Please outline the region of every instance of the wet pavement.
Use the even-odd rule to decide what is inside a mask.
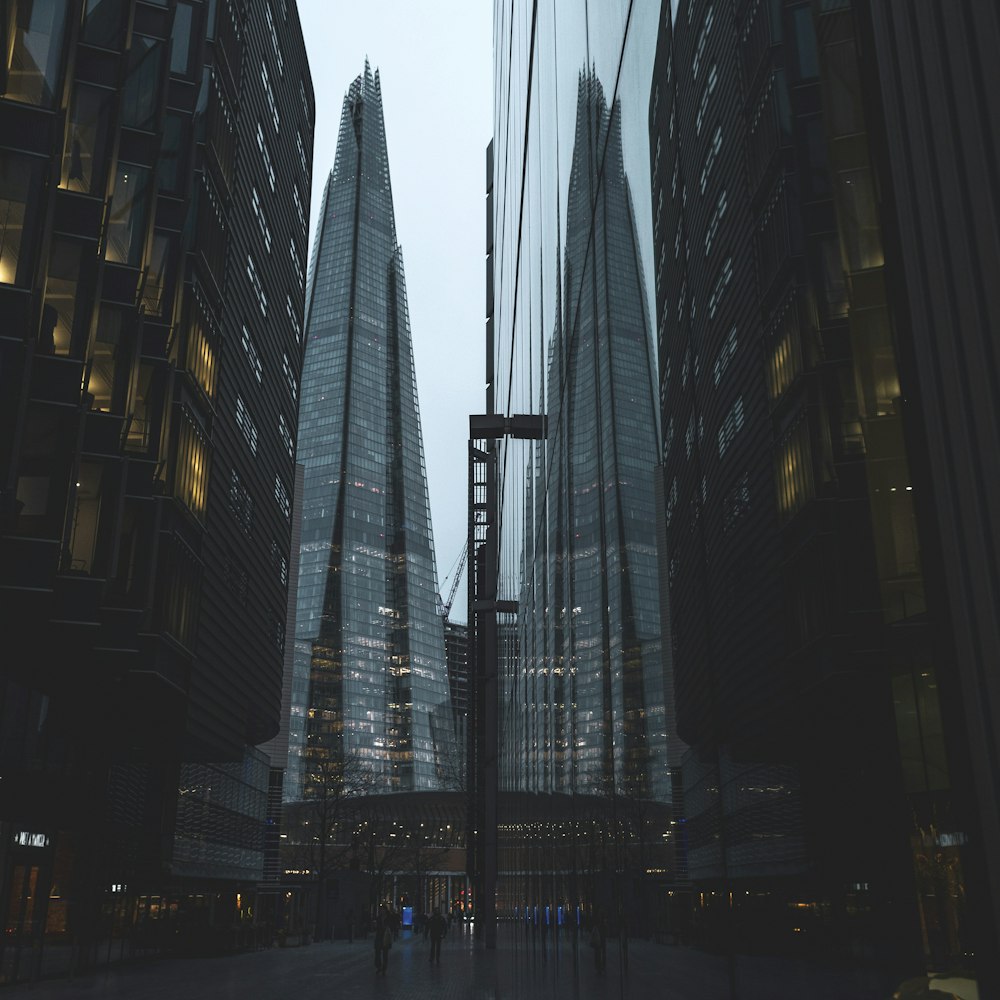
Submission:
[[[367,1000],[606,1000],[729,1000],[729,966],[725,959],[685,948],[632,940],[624,956],[617,941],[609,941],[605,973],[597,974],[591,949],[566,934],[543,941],[518,934],[509,926],[501,930],[498,950],[488,952],[475,943],[468,927],[456,925],[445,939],[440,966],[429,963],[430,943],[405,931],[390,952],[388,975],[376,976],[372,940],[315,944],[305,947],[281,948],[216,958],[154,960],[116,967],[87,979],[56,981],[6,988],[2,995],[13,1000],[98,1000]],[[794,963],[742,959],[740,1000],[849,1000],[882,996],[851,977]]]

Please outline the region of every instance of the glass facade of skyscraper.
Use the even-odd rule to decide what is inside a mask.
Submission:
[[[618,3],[573,7],[516,3],[496,7],[494,152],[491,199],[493,294],[490,330],[495,378],[489,391],[496,413],[546,415],[546,433],[540,441],[500,440],[497,447],[499,553],[498,598],[517,603],[517,614],[503,613],[498,627],[500,720],[498,904],[500,914],[526,906],[562,905],[564,914],[593,906],[616,911],[627,905],[623,873],[668,876],[673,863],[666,703],[667,671],[662,648],[654,504],[654,471],[660,449],[655,378],[646,107],[657,18],[650,5]]]
[[[307,297],[307,346],[302,384],[298,460],[305,470],[287,800],[313,795],[312,769],[355,760],[371,777],[372,791],[432,790],[444,785],[443,757],[454,745],[442,619],[437,615],[435,563],[401,250],[396,239],[379,78],[367,65],[345,96],[335,165],[327,182],[313,253]]]

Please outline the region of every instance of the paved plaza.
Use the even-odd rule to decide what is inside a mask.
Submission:
[[[542,943],[504,929],[496,952],[487,952],[474,944],[470,930],[456,925],[445,939],[440,966],[429,964],[429,942],[405,932],[391,950],[387,977],[376,977],[371,941],[337,942],[204,959],[164,959],[121,966],[88,979],[50,982],[7,988],[4,995],[12,1000],[235,1000],[481,1000],[653,1000],[728,1000],[729,967],[724,959],[688,949],[634,940],[629,946],[627,971],[617,942],[609,942],[606,973],[597,975],[591,950],[585,946],[575,948],[568,936]],[[794,963],[744,959],[741,974],[740,1000],[866,1000],[880,996],[858,982]]]

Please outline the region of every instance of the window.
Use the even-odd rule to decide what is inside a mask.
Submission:
[[[252,191],[252,207],[264,240],[266,252],[270,253],[271,249],[271,233],[264,214],[257,189],[254,187]]]
[[[276,538],[272,538],[271,549],[271,558],[272,562],[277,568],[282,585],[287,585],[288,577],[288,563],[287,559],[283,553]]]
[[[269,638],[273,645],[280,651],[284,652],[285,630],[285,626],[284,621],[272,612],[271,621],[269,628]]]
[[[159,318],[165,322],[171,322],[173,309],[173,280],[177,256],[176,237],[165,233],[156,232],[153,238],[151,251],[147,260],[145,280],[142,285],[142,300],[146,315]]]
[[[793,303],[789,303],[774,327],[775,338],[768,357],[767,379],[770,398],[775,401],[794,381],[800,369],[800,355],[797,324],[797,314]]]
[[[697,79],[700,64],[706,47],[707,41],[714,19],[714,8],[710,4],[705,15],[705,19],[695,50],[692,62],[692,69],[693,77]]]
[[[105,256],[106,260],[138,267],[142,260],[146,231],[150,171],[146,168],[120,163],[118,167],[107,226]]]
[[[186,366],[200,387],[210,399],[214,397],[216,382],[216,354],[207,334],[207,324],[199,308],[192,308],[188,331],[188,338],[186,350]]]
[[[173,483],[174,495],[200,520],[204,519],[208,482],[208,448],[206,440],[190,413],[182,407],[174,469]]]
[[[11,5],[5,5],[4,14],[5,26],[3,55],[8,58],[5,90],[3,96],[9,99],[44,107],[52,107],[58,98],[62,42],[68,7],[66,3],[55,0],[15,0]]]
[[[718,432],[718,447],[720,460],[725,455],[744,423],[744,410],[742,396],[738,396],[723,421]]]
[[[709,314],[710,318],[714,318],[717,309],[732,277],[732,259],[730,256],[724,263],[721,268],[712,290],[709,301]]]
[[[310,122],[312,119],[311,117],[309,101],[307,96],[304,79],[300,77],[300,97],[306,122]]]
[[[188,76],[192,46],[193,9],[190,3],[178,2],[175,10],[172,34],[170,61],[170,72],[177,75]]]
[[[290,294],[286,294],[286,310],[297,341],[301,341],[302,334],[301,327],[298,317],[293,305]]]
[[[737,328],[734,326],[724,341],[714,364],[713,376],[715,385],[718,386],[730,362],[736,353],[737,347]]]
[[[290,515],[290,499],[287,490],[279,476],[275,476],[274,494],[280,510],[287,519]]]
[[[693,413],[690,417],[685,433],[685,447],[686,457],[690,460],[695,441],[695,418]]]
[[[724,189],[719,196],[716,207],[706,231],[705,242],[705,256],[707,257],[711,250],[712,244],[717,233],[722,218],[725,214],[727,207],[727,193]]]
[[[248,255],[247,260],[247,274],[254,292],[257,298],[262,315],[266,316],[267,310],[267,300],[258,274],[252,257]]]
[[[310,173],[309,163],[306,153],[301,131],[297,131],[297,148],[303,173],[305,177],[308,177]]]
[[[673,444],[674,430],[675,423],[673,417],[671,417],[667,426],[664,437],[664,459],[666,459]]]
[[[262,60],[261,65],[261,77],[263,88],[271,114],[275,133],[279,132],[280,126],[280,120],[273,91],[270,82],[267,70],[266,65]]]
[[[237,425],[243,434],[252,453],[256,455],[257,450],[258,434],[256,425],[250,416],[249,412],[242,397],[238,395],[236,402],[236,419]]]
[[[665,518],[667,526],[669,527],[677,505],[678,495],[677,481],[675,477],[672,481],[667,495],[665,507]]]
[[[696,134],[699,135],[707,109],[711,94],[713,93],[717,83],[717,64],[713,64],[709,72],[702,94],[699,104],[699,108],[696,117]]]
[[[741,517],[749,510],[750,504],[749,474],[745,472],[730,490],[723,496],[722,511],[722,524],[724,533],[730,531]]]
[[[789,517],[797,511],[812,496],[813,488],[808,422],[803,417],[781,443],[776,462],[776,485],[780,510],[784,516]]]
[[[60,186],[67,189],[88,194],[103,194],[107,168],[107,136],[109,124],[110,108],[113,92],[77,83],[75,87],[70,114],[66,145],[64,152]]]
[[[245,324],[242,326],[242,346],[249,362],[251,370],[255,377],[257,382],[261,384],[262,378],[262,366],[260,358],[254,345],[250,334]]]
[[[279,75],[283,75],[283,59],[275,26],[269,4],[265,2],[265,13],[267,24],[278,69]]]
[[[722,142],[722,128],[719,124],[709,144],[705,159],[700,181],[700,190],[703,195],[715,161],[721,148]]]
[[[290,250],[290,257],[297,277],[299,281],[300,285],[304,285],[305,277],[299,256],[295,246],[294,240],[290,238],[289,248]]]
[[[283,414],[279,414],[279,435],[283,443],[290,458],[294,457],[294,446],[291,433],[288,425],[286,422]]]
[[[122,124],[147,131],[154,131],[161,89],[161,72],[165,43],[161,40],[134,34],[129,52],[129,67],[124,86],[121,105]]]
[[[231,472],[229,495],[229,502],[230,508],[245,531],[249,534],[252,526],[254,504],[253,499],[237,471],[234,467]]]
[[[272,193],[275,189],[275,174],[264,138],[263,129],[258,121],[257,128],[257,141],[262,160]]]
[[[297,185],[293,185],[293,197],[301,229],[304,231],[307,229],[307,224],[302,202]],[[273,180],[272,182],[272,189],[273,187]]]
[[[297,384],[296,377],[294,373],[287,353],[283,353],[283,370],[291,398],[293,402],[297,399]]]

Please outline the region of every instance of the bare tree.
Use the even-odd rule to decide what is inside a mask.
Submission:
[[[342,759],[310,758],[308,762],[307,797],[302,804],[303,826],[309,826],[306,836],[313,868],[317,877],[316,935],[321,935],[326,930],[326,903],[328,878],[331,872],[343,867],[345,860],[352,852],[352,838],[343,836],[346,823],[357,818],[359,801],[376,791],[378,778],[368,763],[355,754],[348,754]]]

